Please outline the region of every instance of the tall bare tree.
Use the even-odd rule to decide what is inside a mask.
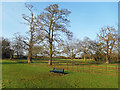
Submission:
[[[49,65],[52,65],[52,61],[53,49],[53,41],[59,42],[61,39],[61,34],[64,33],[69,37],[73,36],[72,35],[72,31],[71,33],[69,30],[68,31],[66,27],[67,27],[69,22],[70,22],[67,18],[67,17],[71,12],[69,10],[65,9],[60,9],[58,5],[56,4],[52,4],[54,5],[51,5],[44,9],[45,11],[41,13],[41,14],[37,16],[37,18],[38,30],[40,27],[40,30],[43,30],[46,34],[46,39],[49,44],[49,55],[50,59],[49,61]],[[63,36],[64,38],[64,35]]]
[[[109,60],[111,56],[112,51],[116,46],[117,48],[118,35],[117,30],[113,27],[108,26],[101,28],[101,30],[99,34],[97,35],[99,39],[103,44],[104,42],[104,47],[103,48],[106,54],[106,62],[108,65],[109,61]]]
[[[24,24],[30,25],[29,26],[29,36],[30,34],[29,42],[24,41],[25,44],[26,42],[26,46],[27,44],[29,48],[28,49],[28,56],[27,60],[28,58],[28,63],[32,63],[32,54],[33,46],[35,42],[34,38],[35,40],[35,17],[33,11],[33,6],[28,4],[25,4],[25,7],[29,10],[30,14],[30,16],[25,15],[25,14],[22,15],[24,20],[28,22]]]

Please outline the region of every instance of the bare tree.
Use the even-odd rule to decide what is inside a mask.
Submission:
[[[17,56],[17,58],[21,58],[21,56],[23,56],[25,48],[25,46],[23,42],[24,41],[21,41],[23,37],[18,33],[15,33],[13,39],[12,47],[14,51],[14,54],[18,55]]]
[[[104,48],[103,46],[104,51],[106,54],[106,62],[108,65],[109,61],[109,60],[111,56],[112,50],[116,47],[117,47],[118,34],[116,29],[113,27],[107,26],[103,28],[102,27],[100,33],[97,35],[99,39],[103,44],[104,42]]]
[[[101,60],[104,56],[104,52],[102,46],[103,48],[103,43],[101,43],[98,41],[92,41],[92,39],[89,43],[89,48],[88,46],[89,52],[89,54],[92,59],[96,61],[97,61]]]
[[[74,38],[73,38],[70,40],[65,41],[63,45],[61,45],[62,50],[61,48],[62,52],[63,53],[65,54],[72,59],[74,59],[78,53],[79,55],[81,51],[81,45],[79,40]]]
[[[86,56],[89,50],[88,46],[89,48],[89,43],[90,39],[87,37],[85,37],[81,44],[82,50],[81,50],[84,54],[84,62],[86,60]]]
[[[40,29],[40,30],[45,32],[46,40],[49,44],[49,55],[50,59],[49,61],[49,65],[52,65],[52,61],[53,49],[53,43],[54,41],[59,42],[61,39],[61,34],[64,33],[69,37],[73,36],[72,35],[72,31],[71,33],[69,30],[68,31],[66,27],[67,27],[69,22],[70,22],[67,18],[67,17],[71,12],[69,10],[65,9],[60,9],[57,4],[52,4],[54,5],[51,5],[44,9],[45,11],[41,13],[41,14],[37,16],[37,21],[38,29]],[[64,38],[64,35],[63,36]]]
[[[35,37],[36,37],[35,32],[36,32],[35,29],[35,19],[36,21],[33,11],[33,6],[28,4],[25,4],[25,7],[29,10],[30,14],[30,16],[28,16],[24,14],[23,15],[22,14],[23,18],[27,23],[25,23],[25,24],[29,25],[29,29],[30,29],[28,33],[29,33],[30,37],[28,42],[24,41],[26,40],[22,41],[28,46],[28,56],[27,60],[28,58],[28,63],[32,63],[32,57],[33,45],[34,45],[36,40]]]

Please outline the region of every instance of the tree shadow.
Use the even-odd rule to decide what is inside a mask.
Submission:
[[[32,62],[35,63],[49,63],[47,62]]]
[[[1,62],[0,64],[27,64],[27,62],[14,62],[10,61],[12,62]]]

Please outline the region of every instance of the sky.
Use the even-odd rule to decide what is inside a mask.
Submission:
[[[34,11],[36,14],[40,14],[40,12],[43,12],[45,7],[56,3],[58,4],[60,8],[65,8],[71,11],[71,13],[68,18],[69,18],[71,22],[70,23],[71,28],[70,26],[68,29],[73,32],[75,38],[77,38],[81,40],[83,40],[86,36],[93,40],[95,40],[97,35],[102,27],[109,25],[109,26],[113,26],[117,28],[118,22],[118,3],[116,2],[35,2],[31,2],[28,4],[32,4],[34,7]],[[25,3],[23,2],[3,2],[2,5],[2,36],[6,38],[12,38],[14,34],[14,33],[19,32],[23,35],[27,34],[26,33],[29,29],[27,25],[21,23],[25,23],[25,22],[22,18],[22,14],[30,15],[27,9],[25,7]]]

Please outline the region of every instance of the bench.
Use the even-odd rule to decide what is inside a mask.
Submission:
[[[64,69],[56,68],[52,68],[54,69],[49,72],[59,73],[63,73],[64,75]]]

